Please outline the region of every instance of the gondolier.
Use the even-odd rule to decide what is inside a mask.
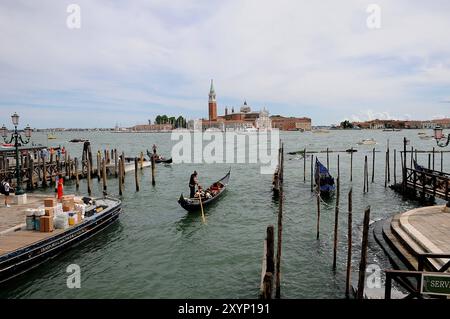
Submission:
[[[196,192],[195,191],[195,186],[198,185],[198,181],[197,176],[198,174],[195,170],[192,175],[191,173],[189,184],[190,192],[190,198],[194,198]]]
[[[157,148],[155,144],[153,144],[152,149],[153,151],[153,153],[156,157],[157,153]]]
[[[185,209],[190,212],[194,212],[200,210],[208,206],[219,199],[224,193],[227,187],[230,177],[231,169],[226,175],[219,180],[214,183],[209,187],[205,189],[195,183],[197,179],[197,172],[193,171],[195,172],[191,175],[192,182],[188,183],[190,184],[191,195],[189,198],[185,198],[182,193],[179,198],[178,203]],[[195,185],[198,185],[199,190],[196,194],[195,189]]]

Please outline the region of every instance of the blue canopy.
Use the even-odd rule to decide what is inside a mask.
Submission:
[[[330,174],[327,168],[316,158],[315,173],[315,179],[316,185],[320,185],[320,192],[328,193],[335,190],[335,186],[334,179]]]

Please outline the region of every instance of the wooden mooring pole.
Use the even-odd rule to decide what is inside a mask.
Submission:
[[[369,190],[369,183],[368,162],[368,158],[366,154],[365,158],[364,167],[364,193],[368,192]]]
[[[107,180],[106,171],[107,159],[105,158],[103,159],[102,160],[102,173],[103,191],[107,192]],[[108,152],[105,153],[108,154]]]
[[[121,156],[118,162],[118,168],[119,186],[119,195],[122,196],[123,194],[123,176],[122,172],[123,168],[122,162],[122,158]]]
[[[138,158],[136,157],[134,161],[135,167],[135,176],[136,192],[140,191],[139,190],[139,186],[138,171]]]
[[[389,140],[388,138],[387,147],[387,182],[390,183],[390,151]]]
[[[375,171],[375,148],[373,148],[372,157],[372,175],[371,182],[374,183]]]
[[[119,166],[118,158],[117,149],[114,149],[114,174],[117,179],[118,175],[118,164]]]
[[[97,179],[99,183],[101,179],[101,153],[99,150],[97,153]]]
[[[362,244],[361,249],[361,258],[359,266],[359,275],[357,295],[357,299],[363,299],[364,295],[365,280],[365,276],[367,260],[367,255],[368,237],[370,217],[370,207],[367,207],[364,213],[363,230]]]
[[[310,173],[310,184],[311,192],[313,192],[313,174],[314,176],[313,172],[313,169],[314,155],[311,155]]]
[[[398,184],[397,183],[396,172],[397,170],[397,166],[396,162],[397,164],[396,153],[396,149],[394,149],[394,160],[393,167],[394,173],[393,171],[394,185]]]
[[[155,186],[156,185],[155,176],[155,168],[156,170],[155,165],[156,165],[155,161],[155,157],[153,156],[151,156],[151,166],[152,182],[152,186]]]
[[[388,182],[388,153],[386,150],[385,159],[385,183],[384,185],[386,189]]]
[[[303,155],[304,154],[303,158],[304,168],[303,166],[304,170],[304,182],[306,182],[306,149],[305,147],[304,151]]]
[[[407,154],[406,153],[406,148],[407,140],[405,136],[403,142],[404,143],[403,158],[402,178],[402,183],[403,193],[406,193],[406,186],[407,180],[406,182],[407,177],[406,170],[407,166],[406,159]]]
[[[88,158],[87,163],[87,185],[88,195],[90,196],[92,195],[91,184],[91,163]]]
[[[273,283],[273,274],[275,273],[275,269],[274,238],[274,225],[268,225],[266,232],[266,237],[265,241],[263,261],[262,270],[262,276],[261,299],[267,300],[272,299]]]
[[[326,150],[327,160],[327,166],[328,170],[330,170],[330,166],[329,163],[330,165],[329,160],[329,149],[328,146]]]
[[[280,191],[279,202],[278,219],[277,250],[276,263],[275,286],[275,298],[279,299],[281,295],[280,291],[281,273],[281,263],[282,241],[282,221],[283,213],[284,191],[284,146],[282,143],[281,148],[281,155],[280,168],[281,168],[279,173],[280,177]]]
[[[335,272],[336,269],[337,259],[337,255],[338,235],[338,225],[339,217],[338,219],[339,214],[340,184],[339,176],[337,179],[336,205],[335,208],[335,214],[334,235],[333,256],[333,261],[332,268]]]
[[[347,243],[347,257],[346,278],[346,284],[345,291],[346,299],[350,297],[350,288],[351,282],[350,284],[351,276],[351,270],[352,248],[352,190],[351,188],[348,194],[348,222]]]
[[[75,170],[74,168],[75,172],[76,188],[77,192],[79,189],[79,183],[78,166],[78,158],[75,158],[74,160]]]
[[[352,182],[353,176],[353,147],[351,148],[350,161],[350,182]]]
[[[317,215],[316,232],[316,238],[318,241],[320,234],[320,179],[318,179],[317,182],[316,193],[317,211]]]

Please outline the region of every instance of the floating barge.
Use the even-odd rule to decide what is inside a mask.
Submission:
[[[38,266],[50,258],[79,243],[91,237],[116,221],[122,211],[121,201],[117,199],[107,197],[105,198],[84,198],[88,203],[85,213],[85,218],[80,222],[65,229],[56,229],[51,232],[29,231],[23,226],[7,231],[3,231],[0,235],[0,284]]]

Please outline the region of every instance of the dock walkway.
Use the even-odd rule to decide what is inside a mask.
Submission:
[[[14,228],[21,226],[25,224],[26,216],[26,210],[30,208],[36,208],[43,205],[43,199],[47,197],[52,196],[52,194],[49,195],[27,194],[27,204],[21,205],[15,204],[15,195],[11,193],[10,198],[10,208],[6,207],[3,202],[3,196],[0,196],[1,200],[0,209],[0,236],[5,232]]]
[[[411,269],[418,270],[418,256],[425,253],[440,254],[450,253],[450,212],[444,212],[444,206],[429,206],[415,209],[401,213],[386,222],[390,223],[390,227],[384,227],[383,234],[387,241],[396,251],[402,255],[401,257]],[[430,260],[433,267],[437,269],[446,264],[450,260],[443,258],[435,258]]]

